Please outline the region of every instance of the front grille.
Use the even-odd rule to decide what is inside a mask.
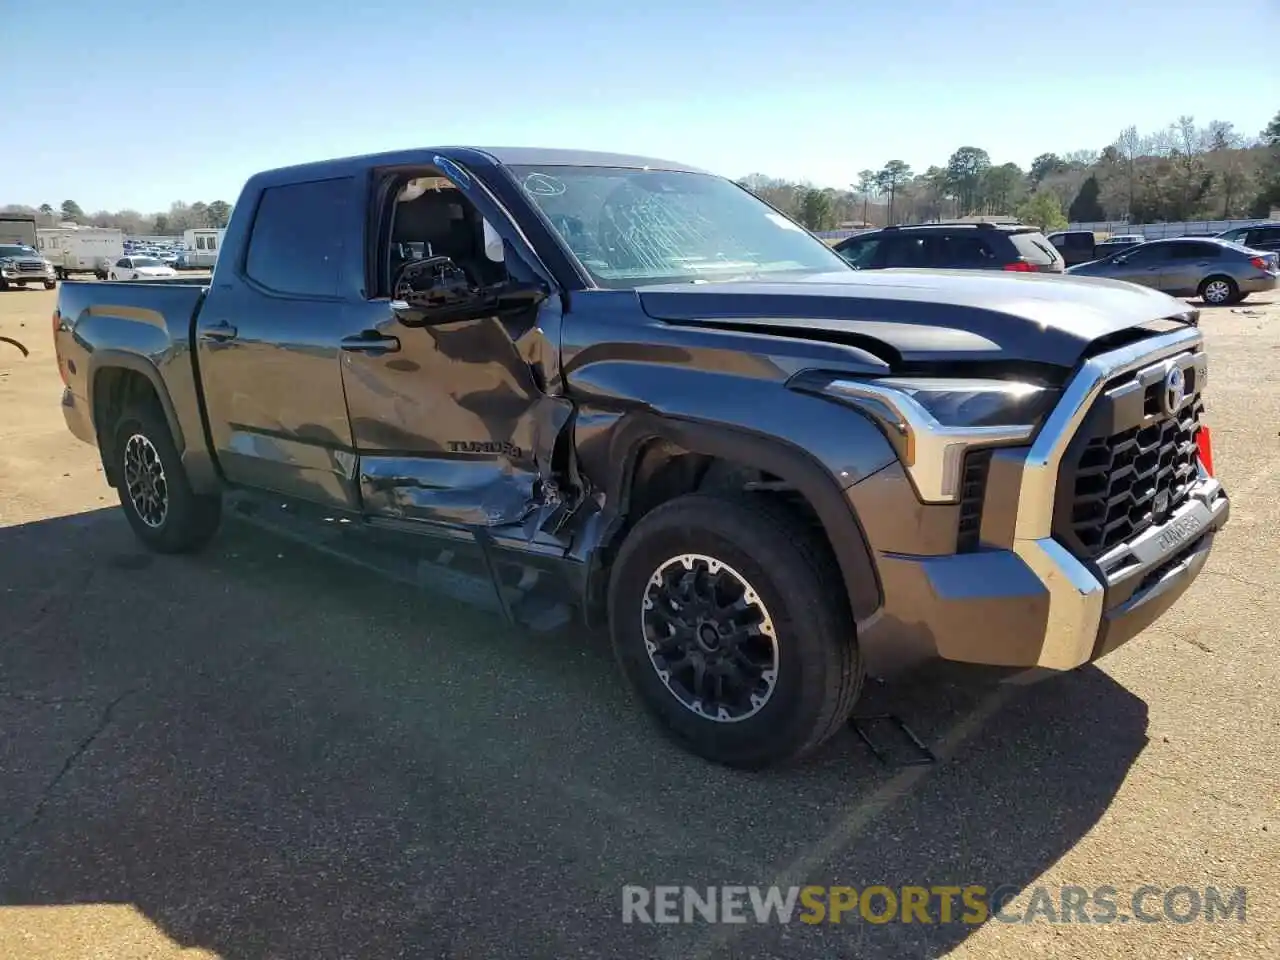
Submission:
[[[957,552],[972,552],[978,549],[980,540],[981,514],[992,454],[992,450],[975,450],[965,455],[957,539]]]
[[[40,261],[23,260],[17,262],[17,266],[20,272],[34,272],[43,273],[45,268],[44,262]]]
[[[1160,522],[1186,499],[1198,478],[1197,434],[1203,406],[1200,396],[1205,370],[1203,354],[1188,353],[1169,361],[1184,369],[1187,397],[1172,415],[1164,409],[1162,395],[1168,363],[1164,362],[1121,377],[1106,386],[1064,459],[1061,491],[1070,499],[1057,512],[1056,532],[1083,559],[1096,559]]]

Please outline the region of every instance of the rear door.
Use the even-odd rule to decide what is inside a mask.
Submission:
[[[242,261],[220,270],[197,318],[196,346],[213,447],[228,480],[333,507],[354,509],[357,505],[352,438],[343,391],[339,358],[342,339],[353,332],[345,281],[344,249],[363,234],[357,190],[353,176],[265,187],[258,198]]]
[[[1215,265],[1225,249],[1216,243],[1189,240],[1173,242],[1163,246],[1167,253],[1160,272],[1160,289],[1173,295],[1188,296],[1195,294],[1202,280],[1214,272]]]

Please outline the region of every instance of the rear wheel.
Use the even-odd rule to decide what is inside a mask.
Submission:
[[[1202,282],[1199,289],[1200,297],[1205,303],[1216,306],[1225,305],[1237,302],[1240,298],[1238,287],[1234,280],[1226,276],[1211,276]]]
[[[812,751],[845,723],[861,688],[862,670],[843,583],[833,559],[804,524],[764,503],[691,494],[666,503],[643,518],[626,538],[612,569],[609,594],[609,623],[615,654],[634,691],[668,735],[695,753],[718,763],[751,768],[794,760]]]
[[[153,404],[141,404],[124,410],[116,426],[112,452],[119,499],[131,526],[145,544],[158,552],[173,553],[194,551],[205,545],[218,529],[221,513],[221,497],[196,494],[192,489],[163,415]]]

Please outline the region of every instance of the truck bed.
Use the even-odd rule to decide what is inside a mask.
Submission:
[[[176,278],[153,282],[129,281],[65,281],[60,284],[55,319],[55,341],[59,365],[66,389],[62,405],[75,434],[92,436],[91,418],[95,373],[102,365],[125,364],[152,377],[159,397],[180,399],[182,415],[174,414],[175,435],[181,450],[186,439],[199,446],[203,437],[199,419],[194,363],[191,353],[193,323],[208,290],[207,278]]]

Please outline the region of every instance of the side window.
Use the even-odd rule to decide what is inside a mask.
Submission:
[[[351,178],[341,178],[266,188],[259,201],[247,250],[245,273],[250,279],[275,292],[303,296],[331,297],[338,295],[344,232],[348,226],[346,212],[349,202]]]
[[[873,237],[850,242],[838,251],[847,261],[856,266],[863,268],[868,268],[873,264],[882,244],[879,238]]]
[[[485,222],[476,206],[446,177],[431,175],[402,180],[383,217],[382,235],[386,242],[386,266],[379,268],[377,289],[390,293],[406,265],[418,259],[446,256],[477,286],[490,286],[510,279],[509,270],[524,271],[518,261],[508,262],[499,234]]]
[[[1168,258],[1170,244],[1150,243],[1141,245],[1129,251],[1122,251],[1121,255],[1125,257],[1126,263],[1134,265],[1153,265]]]
[[[1273,243],[1280,242],[1280,228],[1264,227],[1249,230],[1246,238],[1242,236],[1229,238],[1248,246],[1264,243]]]
[[[930,260],[932,265],[940,267],[979,267],[990,263],[994,258],[983,239],[979,236],[968,234],[954,234],[933,238]]]
[[[195,238],[197,250],[205,250],[205,240],[204,236],[200,235]]]
[[[118,260],[115,266],[121,268],[131,268],[131,261],[127,258],[123,258]]]
[[[923,238],[919,236],[899,236],[888,238],[886,242],[885,267],[923,267],[928,266],[927,257]]]
[[[216,236],[210,236],[206,238],[207,244],[207,249],[212,251],[217,249],[217,240]]]

